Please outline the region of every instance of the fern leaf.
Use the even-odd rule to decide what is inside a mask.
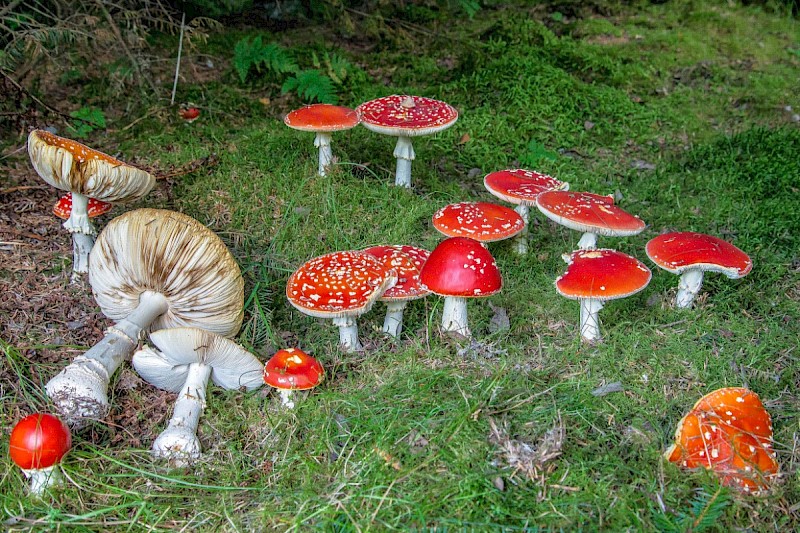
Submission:
[[[711,528],[716,524],[726,508],[731,502],[729,495],[724,491],[721,485],[714,494],[710,495],[702,490],[692,502],[693,518],[690,528],[695,533],[699,533]]]
[[[251,68],[257,64],[261,57],[261,50],[263,46],[260,35],[251,40],[247,39],[242,39],[236,42],[234,49],[234,56],[233,63],[241,82],[244,83]]]
[[[302,99],[309,101],[317,101],[323,103],[336,104],[338,100],[332,80],[323,74],[318,70],[304,70],[296,72],[295,76],[287,79],[282,88],[282,93],[285,94],[291,91],[295,91]]]
[[[271,43],[262,47],[261,54],[260,63],[264,64],[270,71],[281,74],[295,72],[299,69],[292,56],[282,47],[274,43]]]

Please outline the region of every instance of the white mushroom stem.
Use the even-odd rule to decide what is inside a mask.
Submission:
[[[467,313],[467,299],[462,297],[448,296],[445,297],[442,315],[442,330],[447,332],[452,331],[467,337],[472,336],[468,326]]]
[[[526,255],[528,252],[528,235],[529,213],[529,206],[522,204],[518,204],[514,210],[520,215],[524,222],[525,228],[514,238],[515,250],[519,255]]]
[[[395,185],[410,188],[411,186],[411,163],[415,158],[415,154],[410,137],[404,136],[399,136],[393,154],[397,160]]]
[[[72,195],[72,206],[69,218],[64,222],[63,227],[72,234],[73,240],[73,272],[72,281],[75,282],[80,278],[80,274],[88,274],[89,254],[94,246],[96,231],[89,218],[88,213],[88,204],[89,198],[85,195],[73,192]]]
[[[295,403],[291,399],[293,390],[289,389],[280,389],[279,392],[281,400],[281,405],[289,409],[293,409],[295,407]]]
[[[330,132],[317,132],[315,139],[314,144],[319,150],[319,163],[318,176],[325,176],[328,168],[332,161],[332,155],[331,142],[332,136]]]
[[[178,396],[173,413],[167,428],[155,439],[152,448],[154,457],[170,460],[175,466],[183,466],[200,457],[202,448],[196,435],[199,421],[205,407],[206,391],[207,383],[212,371],[212,367],[201,363],[191,363],[189,367],[185,383]]]
[[[701,289],[704,276],[704,272],[699,269],[692,269],[686,271],[680,276],[677,295],[675,301],[675,307],[681,309],[690,308],[695,298]]]
[[[137,345],[139,336],[155,319],[166,311],[168,307],[167,300],[163,294],[147,291],[140,295],[139,305],[129,316],[107,330],[103,339],[84,354],[78,356],[65,368],[46,384],[47,395],[53,400],[56,408],[68,425],[78,430],[91,419],[102,419],[106,414],[109,407],[107,391],[111,377],[124,360],[130,357]]]
[[[588,299],[580,299],[580,332],[583,340],[590,343],[595,343],[601,341],[599,312],[603,307],[603,301],[596,299],[586,298]]]
[[[21,470],[30,482],[30,493],[33,495],[40,495],[49,487],[60,484],[62,479],[58,465],[54,465],[49,468]]]
[[[582,236],[578,243],[579,249],[586,250],[596,249],[597,234],[589,232],[585,232]]]
[[[335,326],[339,327],[340,337],[340,344],[346,352],[354,352],[362,350],[363,348],[358,338],[358,332],[356,318],[347,316],[333,318],[333,322]]]
[[[399,336],[402,330],[404,312],[407,302],[402,300],[400,301],[391,301],[387,302],[387,310],[382,331],[390,335],[395,338]]]

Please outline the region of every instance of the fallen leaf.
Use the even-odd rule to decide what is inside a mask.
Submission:
[[[611,393],[618,392],[623,392],[624,390],[621,382],[613,382],[597,388],[591,392],[592,396],[601,397]]]

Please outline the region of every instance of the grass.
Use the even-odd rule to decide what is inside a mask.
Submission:
[[[191,468],[171,469],[151,459],[146,450],[170,413],[145,408],[154,393],[143,384],[130,390],[115,385],[116,399],[144,406],[135,423],[145,434],[127,434],[126,428],[96,424],[87,436],[78,435],[64,466],[69,482],[41,500],[24,496],[24,477],[6,460],[0,478],[0,500],[10,528],[235,530],[310,529],[345,531],[410,529],[543,530],[687,530],[794,530],[800,527],[796,442],[800,375],[795,347],[800,331],[800,200],[800,131],[785,106],[800,109],[796,86],[800,33],[795,19],[727,3],[676,2],[613,8],[613,14],[552,17],[546,7],[486,7],[475,17],[356,53],[323,30],[304,28],[273,36],[304,58],[311,49],[336,50],[361,70],[339,96],[341,104],[353,105],[378,95],[409,92],[437,97],[458,107],[462,116],[451,130],[415,141],[414,190],[393,188],[393,140],[360,128],[335,134],[332,147],[341,164],[326,178],[317,177],[313,136],[285,128],[279,116],[300,103],[263,78],[242,89],[232,71],[204,85],[181,86],[179,91],[203,107],[204,118],[189,126],[151,116],[117,136],[124,153],[167,165],[217,153],[217,166],[176,180],[157,206],[184,211],[218,232],[240,263],[246,279],[246,324],[238,340],[263,358],[275,347],[297,344],[323,361],[328,380],[287,413],[268,390],[245,395],[211,388],[199,430],[205,457]],[[741,281],[708,274],[696,309],[681,312],[668,306],[678,278],[654,267],[651,285],[637,296],[609,303],[601,313],[604,343],[590,347],[577,340],[578,303],[558,297],[552,282],[565,269],[560,255],[575,248],[579,235],[538,218],[530,229],[531,254],[519,258],[507,242],[489,245],[505,277],[504,290],[489,301],[507,312],[511,327],[492,333],[489,326],[494,313],[484,300],[469,303],[473,345],[438,334],[442,303],[435,296],[409,306],[402,340],[386,340],[380,333],[384,307],[379,304],[359,321],[366,352],[348,355],[337,350],[338,332],[329,322],[299,315],[282,297],[287,277],[301,262],[326,252],[403,242],[432,249],[441,238],[429,224],[434,210],[455,200],[494,200],[481,187],[483,174],[523,162],[570,182],[572,189],[621,194],[620,205],[650,224],[644,234],[622,239],[601,238],[599,243],[645,259],[644,243],[663,230],[695,230],[724,237],[751,254],[755,270]],[[679,419],[701,395],[722,386],[749,386],[767,403],[774,420],[776,447],[784,474],[771,496],[754,500],[732,494],[705,472],[681,472],[661,458]],[[3,383],[0,419],[9,428],[21,414],[48,407],[39,387],[61,364],[33,370],[27,362],[32,347],[53,341],[45,335],[18,346],[3,341],[1,369],[19,383]],[[507,428],[508,439],[541,446],[548,431],[563,425],[565,436],[560,455],[530,479],[508,468],[509,458],[492,439],[491,423]],[[212,38],[208,53],[227,54],[238,33]],[[592,390],[619,381],[624,391],[597,397]],[[654,171],[634,168],[636,161],[655,165]]]

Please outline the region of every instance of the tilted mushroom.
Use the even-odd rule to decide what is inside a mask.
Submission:
[[[36,413],[28,416],[19,421],[12,429],[9,440],[9,456],[30,480],[30,492],[35,495],[43,493],[46,488],[58,484],[61,478],[58,468],[58,464],[71,447],[71,435],[68,427],[58,417],[44,413]]]
[[[670,232],[655,237],[646,244],[646,252],[651,261],[661,268],[671,273],[680,275],[678,290],[675,300],[675,308],[690,308],[701,288],[705,272],[719,272],[731,279],[738,279],[748,274],[752,268],[752,262],[749,256],[736,246],[714,236],[693,232]]]
[[[108,410],[107,390],[110,378],[123,361],[131,356],[142,332],[174,327],[198,327],[229,337],[238,333],[243,317],[243,282],[239,267],[222,241],[209,229],[189,216],[171,211],[145,208],[128,212],[112,220],[100,234],[91,255],[89,279],[95,298],[103,313],[117,323],[107,330],[103,340],[75,360],[46,384],[46,391],[67,423],[76,428],[83,426],[90,419],[102,418]]]
[[[262,375],[263,365],[256,357],[234,342],[216,333],[193,327],[184,327],[158,330],[150,334],[150,340],[157,349],[146,346],[132,356],[132,365],[144,380],[160,389],[179,394],[168,426],[153,442],[152,449],[155,457],[166,459],[175,465],[182,466],[200,457],[201,447],[197,434],[199,419],[205,407],[206,389],[209,377],[216,385],[229,390],[245,389],[251,391],[263,385]]]
[[[372,100],[361,104],[356,109],[363,126],[372,131],[382,134],[399,137],[393,154],[397,161],[395,186],[411,187],[411,162],[416,158],[410,137],[428,135],[446,129],[453,125],[458,118],[457,110],[445,102],[420,96],[394,95]]]
[[[109,203],[122,203],[134,201],[146,195],[155,184],[155,178],[149,173],[75,141],[57,136],[44,130],[33,130],[28,137],[28,151],[33,167],[42,179],[56,188],[72,192],[72,209],[69,217],[63,225],[73,236],[74,251],[73,272],[73,281],[88,271],[88,257],[93,246],[96,231],[90,221],[87,212],[89,198]]]
[[[287,348],[277,351],[269,361],[263,367],[263,382],[279,391],[282,405],[290,409],[294,408],[293,391],[313,389],[324,379],[324,370],[320,363],[313,357],[298,348]]]
[[[310,316],[322,318],[331,318],[340,331],[340,345],[348,352],[361,350],[362,346],[358,338],[357,317],[367,312],[380,296],[397,282],[397,276],[395,272],[386,268],[381,262],[371,255],[357,251],[342,251],[328,254],[311,259],[299,267],[290,277],[287,283],[286,294],[288,301],[301,312]]]
[[[333,160],[331,145],[332,132],[346,130],[354,127],[360,122],[355,110],[346,107],[327,104],[312,104],[292,111],[286,115],[284,121],[287,126],[293,129],[316,133],[314,144],[319,150],[318,158],[319,162],[318,175],[325,176],[328,168]]]
[[[497,171],[486,175],[484,179],[484,186],[493,195],[503,200],[516,205],[515,211],[521,216],[526,226],[525,230],[515,237],[516,251],[520,254],[526,254],[528,249],[527,230],[529,223],[529,207],[535,205],[538,195],[549,190],[569,190],[569,183],[561,181],[551,176],[534,171],[522,169],[511,169]]]
[[[525,228],[525,223],[522,217],[515,211],[507,207],[487,202],[460,202],[448,205],[436,211],[432,218],[432,224],[439,232],[449,237],[465,237],[482,242],[493,242],[510,238],[520,234]]]

